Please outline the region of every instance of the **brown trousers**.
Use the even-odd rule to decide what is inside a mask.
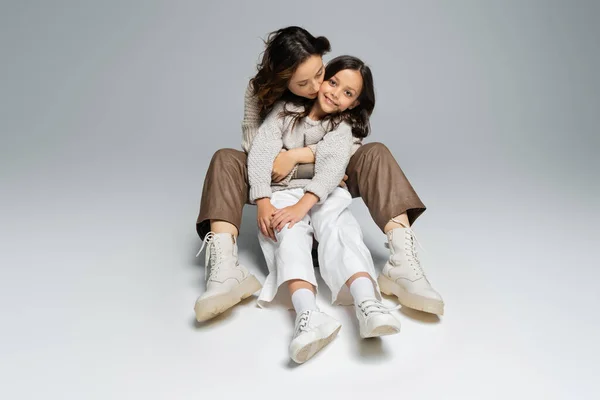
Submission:
[[[411,225],[426,209],[388,148],[379,142],[362,145],[351,158],[346,172],[348,176],[347,187],[353,197],[361,197],[369,210],[373,219],[382,231],[391,218],[406,212]],[[242,219],[243,206],[248,203],[249,186],[247,168],[247,155],[242,151],[231,149],[220,149],[214,155],[210,163],[204,183],[199,214],[196,225],[197,232],[202,239],[210,230],[210,220],[219,220],[226,221],[236,226],[239,232]]]

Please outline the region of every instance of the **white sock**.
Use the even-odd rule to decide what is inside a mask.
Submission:
[[[356,305],[367,299],[371,299],[376,298],[373,282],[369,278],[365,277],[360,277],[355,279],[350,286],[350,291]]]
[[[297,314],[301,313],[308,310],[317,310],[316,301],[316,296],[311,290],[303,288],[295,291],[291,297],[294,308]]]

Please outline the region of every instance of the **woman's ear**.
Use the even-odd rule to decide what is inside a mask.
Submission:
[[[353,103],[347,108],[352,109],[359,105],[361,103],[357,100]]]

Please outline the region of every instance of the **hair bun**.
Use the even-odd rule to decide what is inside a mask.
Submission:
[[[326,37],[322,36],[320,36],[315,39],[315,47],[317,51],[323,54],[330,51],[331,50],[331,46],[329,41]]]

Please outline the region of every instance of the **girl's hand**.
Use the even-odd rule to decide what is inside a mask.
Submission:
[[[289,229],[291,229],[295,224],[303,219],[309,211],[302,205],[298,203],[297,204],[280,209],[279,209],[273,214],[273,218],[271,222],[271,227],[280,232],[289,222]]]
[[[268,237],[277,242],[274,231],[271,227],[271,223],[273,216],[274,212],[279,210],[273,206],[270,201],[270,198],[263,198],[256,200],[256,202],[258,208],[257,215],[257,219],[258,227],[262,234],[266,237]]]
[[[275,160],[273,164],[272,177],[272,181],[279,182],[283,180],[293,169],[297,163],[297,161],[294,155],[294,152],[290,150],[291,151],[281,151]]]

